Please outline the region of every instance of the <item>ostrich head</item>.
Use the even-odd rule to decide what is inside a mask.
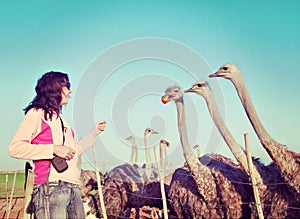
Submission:
[[[195,145],[194,145],[193,149],[199,149],[201,147],[199,146],[201,145],[197,144]]]
[[[145,137],[148,137],[154,134],[158,134],[160,133],[151,128],[146,128],[144,134]]]
[[[206,92],[210,90],[210,87],[207,81],[200,81],[196,82],[196,83],[192,85],[192,87],[184,91],[187,92],[193,92],[197,93],[201,95],[205,95]]]
[[[162,146],[166,146],[169,147],[170,143],[167,141],[163,139],[160,141],[160,143]]]
[[[129,136],[126,138],[125,139],[130,141],[130,142],[134,143],[135,139],[133,136]]]
[[[166,89],[165,94],[162,98],[161,101],[164,103],[166,103],[172,100],[176,102],[179,101],[183,101],[183,93],[178,85],[173,85],[175,86],[172,86]]]
[[[224,64],[224,65],[220,67],[218,71],[208,76],[211,78],[214,77],[222,77],[228,79],[232,79],[240,74],[239,69],[234,64],[230,63],[228,63]]]

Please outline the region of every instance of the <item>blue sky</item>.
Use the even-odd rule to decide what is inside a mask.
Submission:
[[[144,160],[143,131],[150,126],[161,133],[151,139],[151,144],[155,146],[162,137],[170,141],[169,158],[174,167],[183,163],[183,156],[179,145],[176,123],[176,112],[174,104],[162,105],[159,99],[167,87],[176,83],[185,89],[201,78],[209,80],[219,101],[227,125],[238,142],[243,145],[243,133],[249,133],[251,145],[252,155],[260,158],[266,163],[271,162],[260,144],[245,114],[232,84],[225,79],[208,79],[207,75],[216,70],[225,62],[233,62],[239,66],[257,111],[265,127],[273,137],[293,150],[299,152],[300,109],[298,64],[300,60],[300,28],[299,1],[178,1],[48,1],[0,1],[0,62],[2,111],[0,117],[1,134],[0,141],[0,170],[16,170],[24,168],[24,161],[11,158],[7,155],[7,147],[24,116],[22,110],[34,98],[34,89],[37,79],[44,73],[50,70],[59,70],[69,73],[73,91],[71,102],[63,111],[63,116],[73,125],[78,138],[93,127],[92,123],[102,119],[107,121],[107,129],[98,139],[96,146],[100,169],[109,169],[128,160],[130,155],[129,143],[123,139],[130,135],[135,135],[140,149],[140,164]],[[140,39],[155,39],[172,42],[177,45],[181,45],[197,53],[199,60],[206,63],[205,71],[192,74],[182,65],[151,57],[116,63],[117,57],[129,57],[133,51],[125,50],[117,53],[99,68],[97,64],[113,50],[129,42],[135,43]],[[202,153],[213,152],[232,157],[222,139],[212,145],[210,140],[214,134],[218,138],[202,98],[193,94],[187,94],[186,100],[187,120],[191,146],[200,144]],[[83,83],[91,68],[99,70],[94,80],[86,81],[98,87],[95,93],[89,93],[89,87]],[[93,158],[91,151],[86,154],[82,168],[92,168]],[[75,108],[84,94],[87,101],[93,98],[91,106]],[[88,116],[86,124],[76,124],[77,116]],[[116,67],[112,72],[105,72],[106,65]],[[80,93],[80,85],[84,91]],[[184,57],[187,61],[191,57]]]

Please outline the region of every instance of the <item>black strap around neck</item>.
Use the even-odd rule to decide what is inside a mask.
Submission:
[[[59,117],[61,122],[61,126],[63,135],[63,141],[62,145],[64,145],[65,141],[65,129],[63,121],[61,117]]]

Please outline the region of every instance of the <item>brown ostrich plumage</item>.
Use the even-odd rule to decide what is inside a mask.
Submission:
[[[211,154],[200,157],[201,163],[210,169],[214,178],[213,182],[207,179],[208,183],[215,183],[217,186],[217,192],[215,200],[209,201],[205,200],[203,196],[197,191],[197,187],[187,167],[177,169],[173,175],[173,177],[170,188],[169,197],[172,210],[174,210],[179,218],[250,218],[251,214],[251,209],[249,204],[254,201],[251,188],[249,184],[249,178],[241,168],[229,159],[220,155]]]
[[[107,175],[102,189],[103,191],[103,195],[106,208],[106,212],[109,218],[128,217],[131,208],[135,208],[137,209],[144,206],[162,208],[162,203],[160,185],[157,169],[149,166],[151,162],[149,150],[149,136],[158,133],[151,128],[147,128],[144,133],[145,137],[145,143],[147,160],[146,165],[148,169],[136,167],[138,165],[131,165],[128,163],[118,166],[111,170]],[[101,211],[99,199],[99,195],[95,194],[93,200],[90,204],[92,214],[96,214],[101,216]],[[167,184],[165,187],[166,194],[169,191]]]
[[[112,169],[108,174],[102,187],[104,200],[107,214],[109,218],[129,217],[131,208],[138,209],[145,206],[154,207],[162,209],[162,202],[161,197],[160,184],[158,180],[149,181],[145,183],[142,178],[139,174],[137,168],[129,164],[123,164]],[[90,207],[92,209],[90,213],[98,216],[102,216],[98,192],[91,198]],[[165,185],[166,194],[169,190],[168,185]]]
[[[281,172],[275,163],[273,162],[268,165],[265,165],[258,160],[260,159],[253,159],[253,163],[261,175],[267,188],[264,193],[260,193],[260,199],[264,206],[263,210],[263,214],[265,218],[299,218],[300,212],[300,203],[295,199],[294,194],[290,189],[290,185],[286,183],[284,178],[281,176]],[[254,209],[253,215],[257,217]]]
[[[107,215],[111,218],[114,218],[125,214],[127,208],[131,208],[137,206],[139,203],[139,196],[134,195],[142,192],[144,185],[143,179],[139,174],[136,168],[131,165],[127,163],[116,167],[109,172],[105,180],[103,190],[104,201],[105,203]],[[98,196],[96,193],[96,198],[98,201]]]
[[[97,189],[97,180],[96,173],[95,171],[87,170],[83,170],[82,168],[80,178],[81,183],[80,188],[81,195],[84,199],[84,197],[88,197],[89,194],[92,190]],[[100,174],[102,181],[104,178],[104,176]]]

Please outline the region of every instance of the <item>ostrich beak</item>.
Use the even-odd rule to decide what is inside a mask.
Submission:
[[[218,77],[219,77],[218,72],[212,74],[211,75],[210,73],[209,78]]]
[[[153,131],[153,134],[159,134],[159,132],[155,131]]]
[[[193,92],[194,92],[192,88],[190,88],[186,90],[185,89],[184,93]]]

